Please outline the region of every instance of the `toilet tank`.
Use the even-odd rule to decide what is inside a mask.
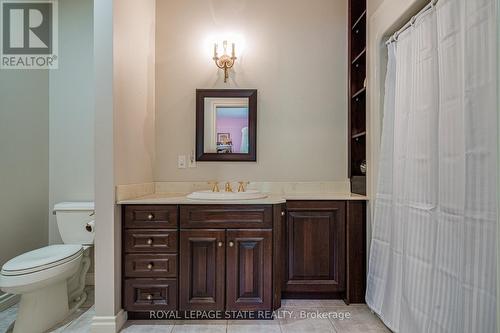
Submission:
[[[55,205],[54,210],[56,217],[58,229],[62,239],[65,244],[73,244],[90,245],[94,243],[95,232],[94,223],[95,219],[94,202],[63,202]]]

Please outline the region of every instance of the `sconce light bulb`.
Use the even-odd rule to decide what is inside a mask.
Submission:
[[[227,40],[225,40],[223,41],[224,55],[227,55]]]

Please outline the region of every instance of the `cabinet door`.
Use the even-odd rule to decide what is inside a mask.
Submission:
[[[288,266],[286,272],[285,292],[294,293],[340,292],[345,291],[345,202],[302,202],[298,202],[288,205],[287,236]]]
[[[227,255],[226,310],[271,310],[272,298],[272,230],[227,230]]]
[[[224,310],[224,285],[225,263],[225,230],[202,230],[180,230],[180,275],[179,279],[180,291],[180,310]]]

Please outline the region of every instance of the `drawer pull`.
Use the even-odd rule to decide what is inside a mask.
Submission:
[[[154,218],[154,214],[150,213],[150,215],[149,213],[147,217],[148,219],[149,220],[153,220]]]
[[[223,242],[218,241],[220,242],[218,242],[218,247],[222,247],[223,246]]]
[[[233,247],[234,246],[234,242],[230,241],[229,243],[229,247]]]
[[[152,270],[153,268],[153,263],[149,263],[147,266],[148,271],[149,270]]]
[[[153,239],[151,238],[150,238],[147,240],[147,244],[150,245],[154,244],[153,243]]]
[[[281,216],[285,216],[285,212],[283,210],[281,213]]]
[[[147,300],[152,300],[153,298],[154,297],[150,294],[147,295]]]

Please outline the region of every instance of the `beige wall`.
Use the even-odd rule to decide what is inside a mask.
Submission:
[[[115,4],[114,42],[113,49],[115,56],[113,60],[114,72],[113,88],[114,92],[115,124],[115,148],[116,178],[117,184],[143,183],[153,181],[155,113],[155,66],[155,0],[149,0],[145,1],[127,0]]]
[[[91,326],[91,333],[117,332],[126,320],[126,315],[121,308],[121,230],[120,208],[115,204],[115,185],[125,183],[152,182],[152,162],[154,158],[154,68],[155,0],[94,0],[94,30],[96,146],[95,167],[96,224],[97,228],[95,244],[96,313]]]
[[[49,243],[60,243],[61,239],[59,234],[55,217],[51,212],[54,204],[63,201],[94,201],[94,130],[93,65],[93,0],[59,0],[59,69],[51,70],[49,75],[50,87],[50,156],[49,171],[50,175],[49,208]]]
[[[119,265],[121,260],[120,254],[120,233],[121,225],[115,213],[114,181],[114,129],[113,122],[114,118],[113,101],[113,0],[94,0],[94,50],[95,98],[95,198],[96,220],[95,255],[95,315],[91,329],[91,333],[112,332],[118,332],[113,325],[103,318],[112,318],[116,314],[120,301],[121,278]]]
[[[368,0],[367,3],[367,12],[369,18],[378,8],[383,2],[385,0]]]
[[[30,250],[46,245],[48,241],[48,150],[49,146],[48,129],[49,125],[48,98],[48,72],[41,70],[0,70],[0,213],[0,266],[13,257]]]
[[[156,161],[154,165],[154,177],[156,181],[173,181],[223,179],[237,179],[281,181],[347,180],[347,95],[346,0],[301,0],[297,1],[277,0],[228,0],[216,1],[184,0],[180,1],[157,1],[156,17]],[[197,162],[197,168],[177,169],[177,155],[190,155],[195,146],[195,88],[258,88],[258,163],[227,163]],[[211,58],[213,46],[206,42],[208,36],[227,32],[240,33],[245,39],[246,49],[236,63],[228,84],[223,83],[221,71],[217,70]]]

